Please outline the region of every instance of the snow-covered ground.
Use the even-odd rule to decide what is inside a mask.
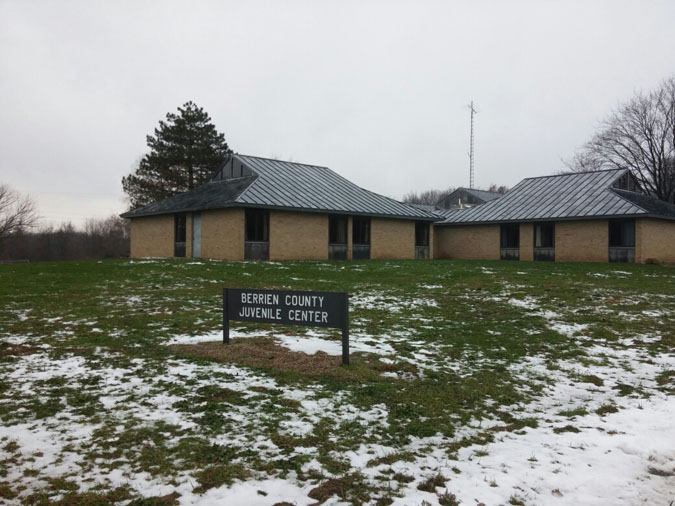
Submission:
[[[453,494],[460,504],[613,505],[667,505],[675,499],[675,401],[656,382],[661,373],[675,369],[675,353],[650,353],[643,345],[659,338],[647,332],[611,342],[588,343],[587,325],[568,321],[565,314],[543,308],[534,297],[519,298],[508,290],[490,299],[543,318],[549,330],[587,346],[583,360],[568,358],[553,363],[535,355],[508,364],[509,371],[526,388],[541,387],[532,400],[512,408],[516,418],[536,418],[537,422],[511,431],[499,419],[481,418],[459,428],[454,437],[412,438],[406,445],[389,446],[373,442],[389,428],[387,406],[379,405],[363,410],[345,394],[330,392],[319,384],[287,385],[245,367],[222,363],[198,364],[173,357],[159,367],[152,360],[136,359],[118,364],[114,354],[100,349],[95,360],[74,354],[51,355],[49,346],[18,357],[4,369],[9,396],[30,396],[63,377],[67,388],[86,390],[92,376],[103,378],[96,386],[101,419],[95,423],[68,404],[55,416],[0,426],[0,460],[17,462],[6,464],[7,474],[0,481],[22,485],[28,492],[12,501],[18,504],[30,491],[50,485],[46,478],[66,476],[82,488],[127,486],[145,496],[161,496],[178,492],[181,505],[231,505],[274,504],[283,501],[299,505],[316,504],[308,494],[318,483],[301,479],[291,470],[284,478],[254,471],[248,479],[196,493],[196,478],[190,470],[181,471],[170,480],[139,471],[131,464],[113,464],[109,457],[96,456],[97,450],[119,437],[124,425],[155,426],[161,422],[179,428],[167,445],[177,444],[182,432],[199,429],[190,411],[175,408],[204,386],[221,385],[249,400],[264,388],[280,392],[277,398],[294,402],[294,408],[283,411],[275,421],[278,434],[296,437],[311,435],[322,420],[359,424],[365,443],[334,457],[349,462],[351,472],[359,472],[379,489],[392,489],[394,505],[439,504],[443,493]],[[309,456],[301,472],[325,471],[311,446],[280,448],[256,422],[262,416],[258,402],[233,405],[225,415],[229,429],[209,442],[254,449],[263,460],[289,459],[301,455]],[[462,359],[434,361],[434,346],[400,329],[387,329],[375,336],[358,329],[351,336],[351,350],[377,354],[383,363],[410,362],[420,368],[420,375],[444,367],[461,370]],[[340,339],[329,332],[311,331],[289,334],[262,333],[294,352],[341,355]],[[437,307],[434,299],[417,296],[395,303],[384,294],[369,289],[353,296],[352,305],[362,309],[384,309],[396,313],[411,311],[414,319],[424,320],[416,311]],[[220,331],[194,336],[172,336],[165,344],[191,344],[221,339]],[[495,434],[493,443],[464,446],[455,452],[447,451],[452,444],[487,432]],[[440,473],[446,482],[433,493],[417,489],[423,481]],[[413,349],[409,357],[400,357],[392,345],[404,341]],[[386,477],[388,470],[413,477],[409,484]],[[254,333],[233,328],[232,339],[252,338]],[[168,392],[165,385],[189,385],[189,392]],[[385,463],[387,455],[407,453],[411,458]],[[2,338],[5,343],[23,344],[21,335]],[[653,310],[647,316],[657,318],[669,315]],[[343,504],[336,495],[323,504]],[[107,441],[101,438],[101,429],[112,431]],[[442,285],[423,285],[424,290],[442,289]],[[30,318],[29,312],[20,312],[19,319]],[[617,276],[630,276],[629,272],[613,271]],[[640,395],[619,395],[626,390]],[[483,267],[485,275],[495,272]],[[128,305],[140,302],[129,298]]]
[[[659,391],[654,379],[661,372],[675,369],[675,354],[654,356],[628,348],[618,351],[610,346],[594,345],[589,356],[602,358],[596,364],[584,365],[571,361],[559,362],[557,370],[551,370],[540,360],[531,358],[511,367],[524,379],[531,379],[533,374],[551,379],[542,396],[534,403],[520,407],[520,412],[534,414],[542,421],[537,428],[526,427],[517,433],[504,431],[490,445],[461,448],[457,460],[449,459],[442,447],[413,462],[398,462],[392,467],[395,471],[421,478],[439,473],[449,478],[445,488],[464,504],[503,504],[513,497],[529,504],[576,505],[606,505],[611,498],[611,505],[669,504],[675,497],[675,398]],[[339,355],[339,342],[327,341],[314,337],[284,337],[278,341],[292,350],[313,353],[318,350]],[[380,469],[364,467],[374,454],[384,456],[402,449],[364,446],[357,452],[349,452],[348,457],[361,472],[374,478]],[[407,505],[437,501],[431,494],[415,489],[421,479],[408,486],[403,497],[395,499],[394,504]],[[617,385],[627,385],[644,389],[649,398],[618,397],[616,391]],[[551,328],[568,336],[581,333],[584,327],[551,322]],[[305,487],[296,489],[290,501],[299,504],[313,503],[305,496],[309,489]],[[592,374],[602,386],[575,381],[574,376]],[[434,439],[417,439],[411,444],[412,449],[434,446]],[[492,424],[483,419],[461,435],[465,436]],[[600,415],[594,411],[606,405],[615,405],[619,411]],[[569,417],[559,413],[583,408],[586,414]],[[212,340],[212,335],[205,335],[191,341]],[[235,505],[239,492],[245,494],[240,487],[232,497]],[[273,491],[278,485],[268,483]],[[305,339],[307,344],[296,346]]]

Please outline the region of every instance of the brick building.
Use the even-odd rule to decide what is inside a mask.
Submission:
[[[466,208],[443,210],[405,204],[360,188],[328,168],[234,154],[206,185],[122,215],[131,220],[131,256],[135,258],[184,256],[231,260],[421,259],[426,258],[498,259],[546,261],[651,262],[675,263],[675,206],[644,195],[628,169],[559,175],[525,179],[504,195]]]
[[[131,256],[135,258],[184,256],[231,260],[401,259],[431,258],[433,253],[433,222],[438,218],[433,212],[405,204],[360,188],[328,168],[234,154],[206,185],[121,215],[131,220]]]
[[[468,209],[439,211],[445,217],[435,223],[436,258],[493,259],[610,262],[653,262],[675,263],[675,206],[643,194],[630,172],[626,169],[558,175],[524,179],[502,197]]]

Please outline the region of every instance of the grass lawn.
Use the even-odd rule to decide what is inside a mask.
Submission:
[[[448,261],[244,263],[170,259],[160,260],[47,263],[0,265],[0,502],[15,504],[378,504],[606,504],[667,503],[675,497],[675,423],[675,266]],[[350,301],[352,365],[340,366],[340,331],[232,322],[232,345],[219,345],[223,286],[349,292]]]

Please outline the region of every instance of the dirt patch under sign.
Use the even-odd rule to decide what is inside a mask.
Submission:
[[[376,377],[385,372],[398,370],[393,365],[380,362],[377,357],[362,353],[354,354],[359,358],[352,366],[344,367],[341,363],[341,357],[327,354],[321,351],[311,355],[301,352],[295,352],[278,344],[273,338],[256,338],[234,339],[227,346],[220,341],[211,341],[193,344],[178,344],[169,346],[177,355],[201,358],[222,362],[233,363],[253,367],[261,367],[296,372],[310,376],[332,376],[336,379],[349,380],[359,379],[366,375]]]

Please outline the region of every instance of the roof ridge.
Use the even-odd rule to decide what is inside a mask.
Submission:
[[[463,187],[462,186],[455,188],[454,192],[455,191],[460,190],[479,191],[491,193],[499,193],[488,190],[484,190],[479,188],[475,188]]]
[[[536,176],[523,178],[523,180],[542,179],[556,177],[566,177],[570,176],[597,173],[617,171],[627,171],[631,170],[626,168],[620,169],[612,169],[592,170],[576,172],[570,172],[559,174],[554,174],[543,176]]]
[[[260,159],[264,160],[268,160],[276,162],[287,163],[297,165],[305,166],[309,167],[326,169],[330,170],[330,168],[326,166],[320,165],[315,165],[306,163],[290,161],[277,159],[268,157],[264,157],[252,155],[248,155],[236,153],[232,156],[240,156],[248,158]]]
[[[502,193],[495,191],[479,189],[480,188],[460,188],[469,191],[475,191],[484,193],[488,193],[496,195],[503,195]]]
[[[247,178],[258,177],[258,174],[250,174],[252,175],[247,175],[228,178],[220,179],[212,179],[201,185],[192,189],[196,189],[202,186],[217,183],[215,184],[221,183],[226,184],[235,181],[239,181]],[[191,190],[186,190],[189,191]]]
[[[654,198],[656,198],[651,195],[638,191],[634,191],[622,188],[618,188],[610,187],[608,188],[616,192],[624,192],[639,195],[645,197]]]

